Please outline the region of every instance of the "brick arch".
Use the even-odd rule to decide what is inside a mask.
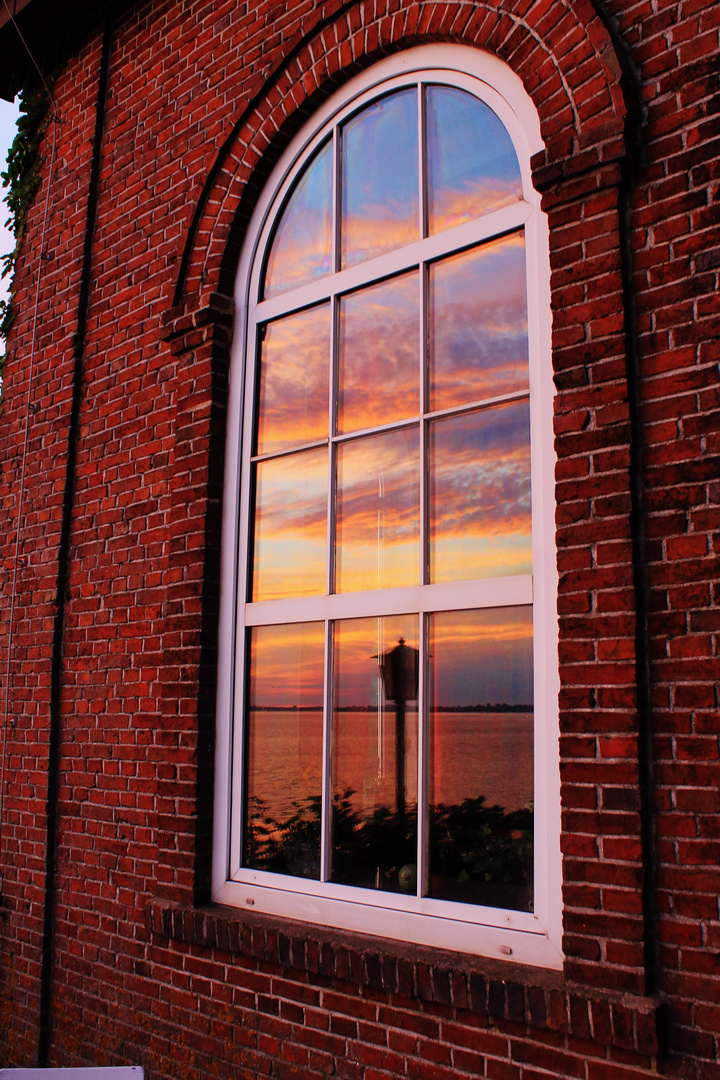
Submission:
[[[187,234],[174,293],[174,304],[191,310],[202,305],[200,297],[214,291],[231,296],[241,243],[256,197],[285,146],[320,101],[357,72],[379,58],[408,46],[437,42],[454,42],[484,49],[504,60],[521,78],[538,111],[546,151],[542,163],[545,177],[554,177],[567,171],[569,162],[577,162],[577,170],[624,156],[623,136],[628,110],[623,87],[621,58],[608,31],[589,0],[571,5],[567,0],[517,0],[500,11],[487,2],[436,0],[430,3],[405,2],[395,11],[393,0],[378,0],[373,18],[367,18],[365,4],[352,2],[328,14],[327,7],[319,9],[311,25],[290,42],[261,75],[246,107],[229,132],[208,175]]]

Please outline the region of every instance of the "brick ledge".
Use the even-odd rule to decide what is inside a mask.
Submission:
[[[486,1016],[489,1024],[507,1021],[550,1030],[653,1057],[659,1053],[662,1032],[666,1030],[665,1004],[656,998],[604,993],[568,984],[561,974],[488,959],[443,953],[441,962],[435,950],[318,927],[259,914],[250,914],[219,905],[184,907],[161,900],[148,900],[145,905],[145,922],[148,933],[208,948],[214,948],[309,974],[330,982],[343,981],[393,995],[448,1006]]]

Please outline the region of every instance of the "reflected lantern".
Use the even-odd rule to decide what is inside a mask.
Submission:
[[[384,654],[380,663],[386,697],[396,703],[396,736],[395,740],[396,782],[396,811],[399,818],[403,818],[406,810],[405,787],[405,701],[417,699],[419,680],[419,650],[405,644],[405,639],[401,637],[396,647]]]

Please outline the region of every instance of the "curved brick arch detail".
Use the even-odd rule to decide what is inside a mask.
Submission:
[[[609,33],[589,0],[571,6],[566,0],[519,0],[503,10],[468,0],[398,5],[391,0],[378,0],[373,16],[367,17],[368,5],[352,3],[329,13],[320,8],[312,26],[305,25],[258,81],[257,88],[220,149],[200,197],[186,239],[173,304],[196,308],[200,293],[219,292],[230,296],[244,231],[256,197],[286,144],[319,102],[350,77],[379,58],[411,45],[444,42],[465,44],[494,53],[517,73],[538,110],[545,147],[544,175],[553,179],[576,163],[578,170],[624,156],[623,134],[628,110],[623,91],[621,62]]]

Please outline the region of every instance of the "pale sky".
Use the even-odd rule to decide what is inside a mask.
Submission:
[[[16,133],[16,122],[20,111],[17,103],[8,103],[0,98],[0,172],[5,172],[7,153]],[[5,223],[9,215],[8,209],[4,201],[0,203],[0,256],[5,254],[13,248],[13,238],[11,232],[5,228]],[[7,294],[9,283],[9,278],[0,279],[0,299],[4,299]],[[3,188],[0,191],[0,197],[4,198],[7,189]]]

